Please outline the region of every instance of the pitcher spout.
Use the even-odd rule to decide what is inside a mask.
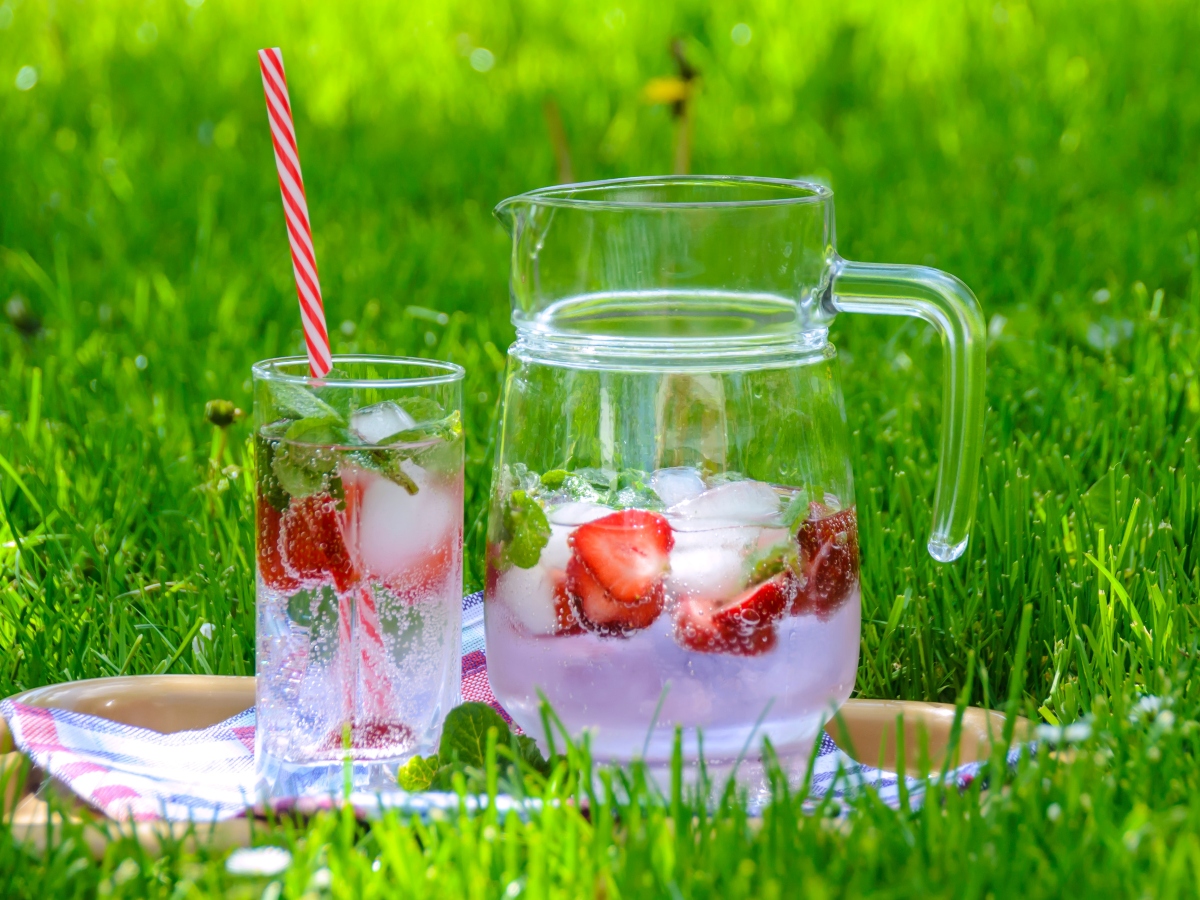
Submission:
[[[506,199],[495,206],[492,212],[496,219],[501,223],[510,237],[514,237],[517,233],[518,222],[529,205],[528,201],[522,197],[518,196]]]

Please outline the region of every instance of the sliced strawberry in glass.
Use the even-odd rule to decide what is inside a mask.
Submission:
[[[556,628],[555,636],[568,636],[582,634],[585,630],[581,624],[573,608],[570,595],[567,589],[567,580],[564,572],[555,580],[554,599],[554,607]]]
[[[831,515],[823,505],[813,503],[812,508],[813,516],[801,525],[797,537],[801,555],[801,582],[791,609],[793,615],[814,613],[823,619],[833,614],[851,595],[859,579],[859,551],[857,533],[856,511],[854,506]]]
[[[337,502],[329,493],[321,492],[301,498],[292,498],[287,511],[282,514],[280,544],[284,566],[289,575],[304,583],[326,583],[331,581],[339,592],[347,592],[360,581],[360,573],[348,546],[346,537],[348,516],[337,509]],[[346,512],[350,513],[351,503],[347,497]]]
[[[282,592],[292,592],[300,586],[300,582],[289,574],[284,565],[280,545],[282,514],[272,506],[266,497],[260,494],[257,498],[256,511],[257,562],[259,574],[265,584],[271,589]]]
[[[663,516],[642,510],[623,510],[595,520],[577,528],[567,540],[575,555],[604,592],[621,604],[643,604],[658,587],[669,568],[668,555],[675,542],[670,524]]]
[[[318,752],[326,756],[335,756],[348,749],[359,751],[355,755],[361,759],[372,757],[371,751],[382,751],[384,756],[394,756],[413,744],[413,729],[403,722],[371,718],[354,720],[350,726],[349,747],[346,747],[346,735],[344,729],[335,729],[326,734],[318,748]]]
[[[405,565],[394,570],[384,583],[394,593],[404,598],[410,603],[416,602],[440,590],[457,562],[462,540],[460,530],[456,529],[447,533],[444,539],[430,551]]]
[[[750,587],[728,600],[715,602],[698,597],[681,598],[675,612],[675,638],[680,645],[699,652],[753,656],[768,652],[777,642],[776,622],[785,612],[794,595],[795,583],[791,574],[784,572]]]
[[[577,556],[573,556],[567,565],[565,588],[577,621],[587,630],[598,634],[615,636],[649,627],[662,612],[665,596],[661,579],[648,586],[635,602],[620,601],[602,585]]]

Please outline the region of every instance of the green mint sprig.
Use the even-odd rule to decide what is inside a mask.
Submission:
[[[756,551],[747,558],[747,585],[758,584],[786,570],[800,574],[799,545],[795,540],[789,539],[777,544]]]
[[[657,494],[648,484],[650,473],[637,469],[625,469],[618,472],[596,468],[583,468],[572,472],[562,469],[551,470],[541,476],[539,485],[533,492],[540,498],[546,498],[549,493],[558,494],[573,502],[581,501],[594,502],[617,510],[635,508],[660,511],[666,507]]]
[[[272,381],[268,383],[270,398],[278,416],[285,419],[298,420],[310,418],[330,418],[345,421],[348,416],[316,393],[296,384]],[[333,395],[334,391],[327,391],[326,396]]]
[[[327,386],[310,391],[288,382],[270,382],[269,389],[275,410],[284,418],[264,429],[267,445],[260,460],[260,471],[270,474],[268,500],[279,510],[286,508],[288,497],[303,497],[324,489],[341,494],[340,480],[336,475],[338,457],[330,448],[353,448],[349,458],[359,467],[376,472],[414,495],[419,487],[401,465],[406,459],[423,468],[455,467],[461,451],[462,423],[457,409],[446,417],[437,402],[419,396],[393,401],[418,423],[370,446],[350,428],[351,392]]]
[[[549,541],[551,530],[546,516],[539,502],[525,491],[517,488],[508,496],[502,515],[502,540],[504,547],[501,563],[502,568],[509,568],[512,564],[527,570],[536,565],[543,549]]]
[[[794,534],[802,522],[808,518],[810,510],[810,496],[808,490],[800,490],[794,494],[782,510],[781,517],[784,525]]]

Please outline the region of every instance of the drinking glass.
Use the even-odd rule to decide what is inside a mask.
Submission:
[[[454,364],[418,359],[335,355],[331,372],[323,378],[310,377],[307,358],[270,359],[253,366],[256,429],[257,645],[256,762],[259,796],[272,798],[338,794],[349,789],[383,790],[395,785],[395,770],[415,754],[429,754],[436,748],[445,714],[459,701],[463,502],[462,369]]]

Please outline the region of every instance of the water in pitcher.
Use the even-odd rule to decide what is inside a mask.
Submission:
[[[595,471],[509,474],[509,525],[505,538],[490,545],[486,603],[490,676],[496,691],[521,726],[540,733],[539,704],[543,695],[572,734],[588,731],[595,754],[602,759],[645,758],[652,766],[669,763],[676,725],[685,728],[685,748],[694,758],[699,731],[706,761],[716,769],[769,738],[781,754],[806,754],[832,705],[845,699],[854,683],[859,637],[858,549],[855,511],[828,494],[817,500],[800,491],[724,474],[710,477],[694,467],[671,467],[638,476]],[[543,513],[549,536],[536,556],[529,550],[531,525]]]

